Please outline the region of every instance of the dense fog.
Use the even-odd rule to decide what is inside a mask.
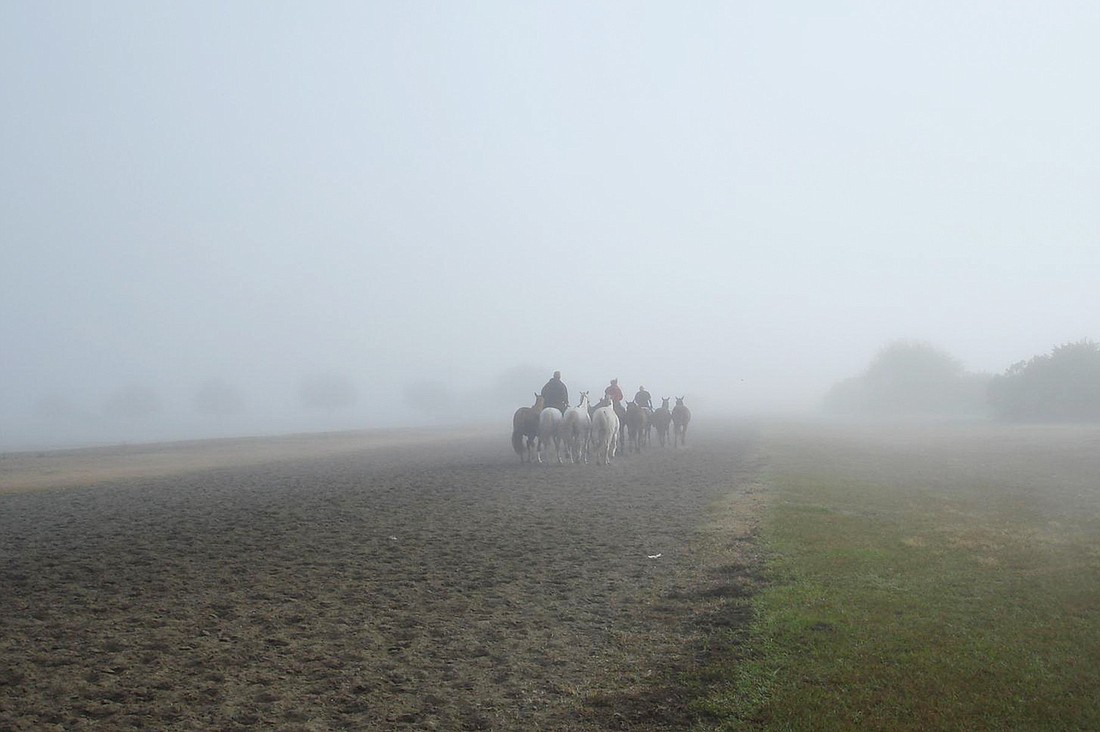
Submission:
[[[630,396],[642,384],[656,397],[685,395],[696,416],[813,411],[834,384],[861,372],[885,344],[899,338],[935,344],[971,372],[993,374],[1062,343],[1100,335],[1094,249],[1100,239],[1100,110],[1095,101],[1100,65],[1100,6],[1080,3],[733,3],[137,3],[3,3],[0,19],[0,450],[236,435],[497,421],[508,431],[511,417],[559,369],[572,395],[619,380]]]

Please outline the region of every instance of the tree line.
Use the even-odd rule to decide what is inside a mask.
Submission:
[[[1078,421],[1100,419],[1100,344],[1087,339],[1057,346],[1050,352],[1011,365],[1000,375],[967,372],[960,361],[943,350],[925,342],[896,341],[881,349],[862,374],[839,382],[830,389],[823,402],[824,411],[831,414],[867,417],[947,417],[970,418],[989,417],[1008,420]]]

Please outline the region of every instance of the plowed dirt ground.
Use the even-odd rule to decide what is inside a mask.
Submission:
[[[691,726],[698,665],[714,652],[731,653],[758,567],[752,541],[761,490],[755,432],[744,425],[691,435],[686,449],[654,448],[607,465],[521,465],[504,433],[483,430],[356,433],[11,455],[0,456],[0,729],[326,729],[668,730]]]

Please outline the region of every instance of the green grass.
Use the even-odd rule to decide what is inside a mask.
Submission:
[[[698,704],[706,729],[1052,729],[1100,729],[1100,449],[1100,429],[953,428],[936,431],[910,427],[891,430],[774,429],[769,437],[768,499],[760,533],[767,561],[767,586],[753,599],[754,621],[736,659],[708,672],[713,692]]]

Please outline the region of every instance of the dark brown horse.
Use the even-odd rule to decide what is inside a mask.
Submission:
[[[627,403],[626,410],[626,425],[630,443],[635,453],[641,452],[645,442],[645,438],[648,428],[648,422],[649,416],[645,409],[632,401]]]
[[[651,423],[656,427],[658,436],[659,444],[663,447],[667,445],[669,437],[669,430],[672,419],[672,414],[669,407],[670,398],[662,398],[662,404],[660,408],[654,411],[651,417]]]
[[[522,407],[516,410],[513,419],[512,447],[519,456],[522,462],[531,462],[534,458],[535,441],[539,431],[539,417],[545,405],[544,396],[535,393],[535,404],[530,407]]]
[[[677,447],[677,441],[682,447],[685,443],[687,428],[691,418],[691,413],[688,407],[684,406],[684,397],[676,397],[676,404],[671,411],[671,415],[673,427],[673,447]]]

